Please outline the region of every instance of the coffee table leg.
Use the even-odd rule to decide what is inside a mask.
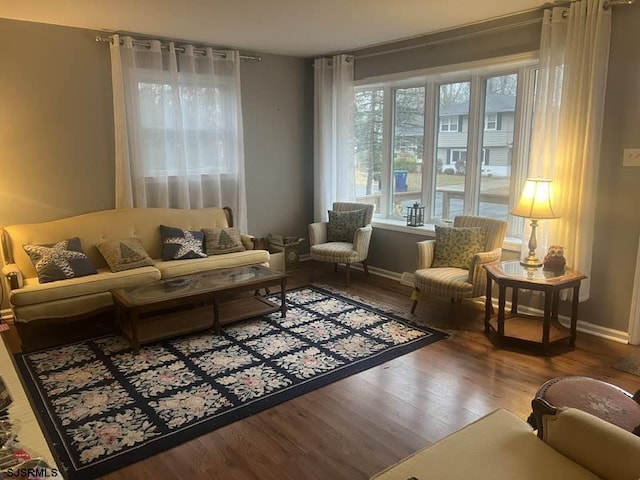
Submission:
[[[134,354],[138,353],[140,349],[140,343],[138,338],[137,325],[137,314],[133,313],[134,312],[129,312],[128,319],[130,327],[131,337],[131,344]]]
[[[219,303],[217,298],[214,294],[213,300],[213,304],[214,326],[214,330],[215,334],[219,334],[220,332],[221,326],[219,316]]]
[[[286,317],[287,306],[286,301],[286,278],[282,278],[280,287],[281,289],[281,316],[282,318]]]

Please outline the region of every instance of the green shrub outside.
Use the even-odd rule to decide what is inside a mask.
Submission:
[[[407,157],[402,158],[394,158],[394,170],[405,170],[410,173],[415,173],[418,171],[417,162],[417,158]]]

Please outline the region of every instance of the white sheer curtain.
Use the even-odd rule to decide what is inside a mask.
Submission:
[[[589,276],[591,269],[596,192],[610,39],[611,11],[602,9],[604,0],[580,0],[572,3],[569,8],[556,7],[544,11],[541,41],[540,62],[529,168],[529,176],[551,178],[553,182],[554,206],[561,216],[559,219],[541,221],[539,236],[543,257],[549,244],[563,245],[567,265]],[[580,295],[582,301],[589,297],[589,280],[582,283]]]
[[[314,111],[315,115],[314,138],[314,218],[316,222],[326,221],[328,217],[327,212],[335,201],[355,201],[354,177],[355,168],[354,163],[355,159],[353,143],[354,79],[354,60],[352,56],[338,55],[331,59],[319,58],[314,61],[315,89]]]
[[[246,203],[239,63],[239,54],[235,51],[227,51],[223,57],[206,47],[203,53],[196,52],[193,46],[186,45],[183,52],[178,52],[172,42],[164,49],[158,40],[149,41],[149,47],[137,45],[132,38],[113,35],[111,51],[116,148],[116,208],[137,207],[199,208],[210,206],[228,206],[232,208],[236,226],[246,232]]]

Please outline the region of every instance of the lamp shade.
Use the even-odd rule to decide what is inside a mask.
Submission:
[[[516,216],[533,219],[551,219],[560,217],[554,211],[552,205],[552,192],[550,179],[533,178],[527,178],[522,194],[516,206],[512,209],[510,213]]]

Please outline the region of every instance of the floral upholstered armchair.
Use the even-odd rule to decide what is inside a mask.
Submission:
[[[413,302],[411,313],[414,313],[421,293],[449,297],[453,300],[458,299],[479,297],[485,295],[486,283],[486,275],[483,265],[500,261],[502,251],[501,247],[506,234],[507,222],[490,218],[475,216],[459,216],[454,219],[453,228],[436,226],[436,240],[428,240],[417,243],[418,268],[415,272],[415,288],[412,296]]]
[[[375,205],[359,203],[335,202],[333,206],[333,210],[329,212],[329,222],[317,222],[309,225],[310,247],[310,255],[312,262],[311,282],[313,281],[314,271],[317,262],[332,262],[336,271],[338,263],[346,265],[346,286],[350,285],[350,264],[355,263],[362,263],[365,275],[369,274],[366,259],[367,259],[372,230],[371,222]]]

